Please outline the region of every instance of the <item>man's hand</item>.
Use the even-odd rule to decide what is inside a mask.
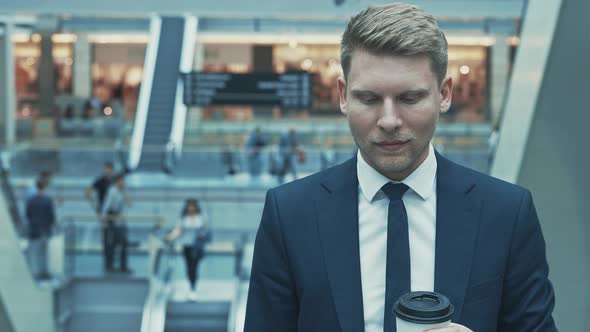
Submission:
[[[450,327],[440,328],[427,330],[424,332],[474,332],[467,327],[457,324],[452,323],[448,326]]]

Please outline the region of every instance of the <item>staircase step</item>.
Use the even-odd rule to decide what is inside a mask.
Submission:
[[[169,302],[167,309],[165,332],[183,332],[196,331],[219,332],[223,332],[227,331],[227,326],[230,307],[229,302],[188,302]]]

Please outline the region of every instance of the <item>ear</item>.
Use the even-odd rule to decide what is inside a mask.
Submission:
[[[347,114],[347,107],[346,109],[347,103],[347,86],[344,77],[340,76],[337,80],[337,86],[339,94],[339,100],[341,112],[345,115]]]
[[[452,77],[448,76],[442,81],[440,88],[441,101],[440,108],[440,113],[446,113],[449,109],[451,105],[452,98],[453,84]]]

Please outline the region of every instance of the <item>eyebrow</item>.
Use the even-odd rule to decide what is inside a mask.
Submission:
[[[429,91],[431,90],[424,88],[418,88],[414,89],[410,89],[406,90],[399,94],[400,95],[425,95],[431,92]],[[358,89],[352,89],[351,92],[354,95],[364,95],[368,94],[373,95],[380,95],[380,94],[370,90]]]
[[[429,89],[422,88],[418,88],[416,89],[410,89],[403,92],[399,95],[425,95],[429,93],[430,93]]]
[[[364,90],[354,89],[350,91],[352,92],[351,93],[355,95],[363,95],[367,94],[376,95],[378,94],[370,90]]]

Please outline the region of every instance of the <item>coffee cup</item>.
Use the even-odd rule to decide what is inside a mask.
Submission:
[[[449,326],[454,309],[448,298],[444,295],[433,292],[420,291],[407,293],[401,296],[398,301],[394,304],[393,313],[396,317],[396,324],[397,332],[421,332],[430,329],[445,327]]]

